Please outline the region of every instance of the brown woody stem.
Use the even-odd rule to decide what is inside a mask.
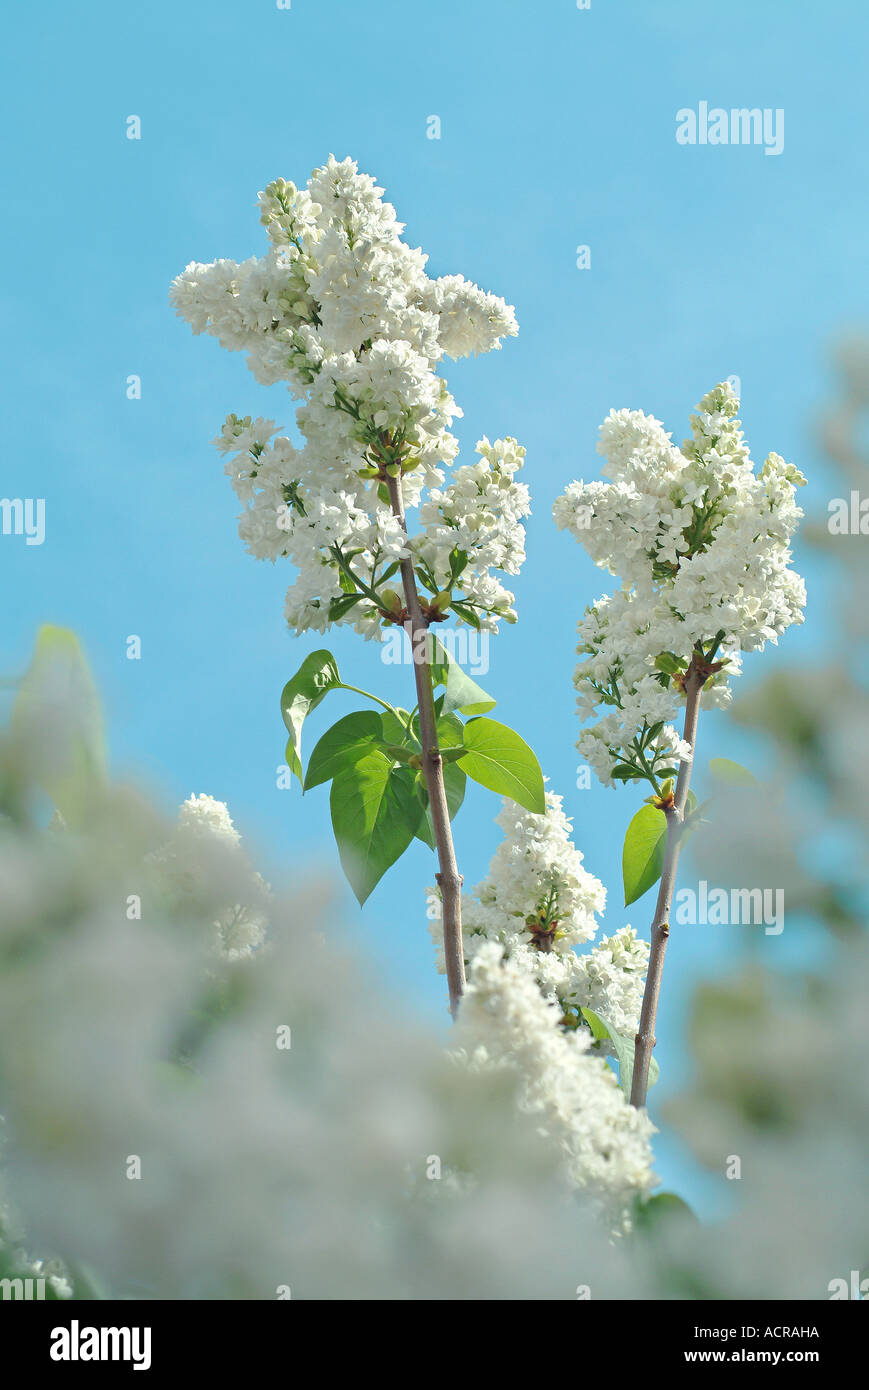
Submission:
[[[441,891],[445,960],[451,1012],[455,1019],[465,982],[461,914],[461,890],[463,879],[458,872],[443,775],[443,764],[438,744],[427,623],[421,608],[412,559],[401,560],[400,568],[407,616],[404,627],[410,642],[413,660],[422,748],[422,768],[429,799],[439,871],[436,876]],[[386,482],[393,513],[406,529],[400,478],[387,477]]]

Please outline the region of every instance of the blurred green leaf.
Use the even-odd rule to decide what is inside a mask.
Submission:
[[[106,785],[106,759],[101,708],[93,678],[76,634],[69,630],[45,624],[39,629],[32,663],[21,682],[11,716],[12,734],[34,748],[37,780],[51,798],[60,815],[71,828],[81,828],[98,805]]]
[[[633,1211],[634,1229],[648,1235],[654,1235],[664,1226],[669,1226],[671,1222],[688,1220],[699,1225],[697,1217],[689,1205],[674,1193],[663,1192],[654,1195],[645,1200],[637,1199]]]
[[[727,758],[715,758],[709,761],[709,771],[719,780],[734,785],[758,785],[757,780],[751,772],[740,764]]]

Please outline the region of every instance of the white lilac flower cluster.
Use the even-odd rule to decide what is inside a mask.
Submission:
[[[264,385],[282,381],[302,404],[296,415],[305,446],[297,450],[271,420],[229,415],[215,444],[228,456],[226,471],[245,506],[238,529],[251,555],[266,559],[289,558],[300,572],[287,597],[286,620],[298,632],[346,622],[370,638],[400,614],[401,602],[388,584],[402,557],[413,556],[428,621],[443,620],[451,606],[456,619],[494,631],[501,616],[513,621],[512,596],[492,569],[515,575],[524,557],[522,518],[529,513],[528,490],[513,479],[525,453],[512,439],[479,442],[479,463],[461,468],[445,487],[445,470],[457,457],[458,443],[449,426],[460,412],[436,370],[439,359],[487,352],[518,331],[513,308],[457,275],[431,280],[425,273],[426,256],[401,241],[402,226],[371,177],[331,157],[302,190],[279,178],[259,195],[261,218],[272,244],[267,255],[244,262],[191,263],[172,285],[171,300],[195,333],[210,332],[227,348],[245,351],[254,377]],[[409,538],[395,503],[395,480],[405,507],[414,507],[429,492],[419,516],[421,530]]]
[[[637,411],[612,411],[603,425],[597,450],[606,457],[605,482],[573,482],[553,506],[558,527],[570,530],[597,565],[622,579],[621,589],[590,606],[579,625],[581,662],[575,676],[581,714],[598,720],[581,734],[577,747],[605,784],[647,776],[653,784],[691,754],[671,724],[683,698],[684,679],[691,665],[705,676],[703,703],[723,705],[730,699],[729,680],[740,672],[741,652],[758,650],[801,619],[806,596],[803,580],[790,567],[789,543],[802,514],[795,502],[795,490],[806,478],[773,452],[756,474],[737,417],[739,402],[729,383],[720,383],[704,397],[691,419],[692,435],[679,449],[658,420]]]
[[[517,958],[507,956],[497,943],[489,940],[475,953],[457,1027],[457,1042],[473,1068],[504,1070],[519,1078],[519,1107],[534,1118],[543,1134],[562,1152],[568,1179],[604,1213],[615,1235],[629,1231],[634,1200],[648,1196],[657,1181],[652,1169],[650,1141],[653,1129],[647,1113],[630,1105],[605,1059],[592,1051],[591,1033],[585,1028],[568,1031],[559,1026],[559,1008],[545,1000],[531,975]]]
[[[646,1191],[653,1184],[648,1121],[629,1106],[601,1049],[594,1047],[580,1010],[590,1008],[612,1031],[631,1036],[637,1029],[649,949],[628,926],[579,955],[576,948],[592,941],[607,897],[602,883],[583,867],[583,857],[571,841],[571,825],[558,795],[547,791],[547,813],[535,816],[506,799],[496,821],[505,832],[484,879],[462,902],[468,984],[458,1021],[465,1051],[478,1062],[513,1068],[521,1079],[523,1105],[536,1114],[567,1155],[571,1180],[627,1210],[626,1193]],[[442,947],[441,925],[438,918],[430,923],[433,940]]]
[[[180,808],[177,822],[168,841],[148,856],[147,863],[157,877],[157,893],[175,910],[184,910],[194,904],[202,911],[212,913],[212,948],[220,958],[234,960],[247,957],[264,944],[268,926],[269,886],[250,864],[241,846],[241,838],[233,823],[226,804],[206,794],[190,795]],[[236,901],[239,885],[244,885],[243,901]]]
[[[597,931],[597,918],[606,908],[606,891],[602,883],[583,866],[583,856],[571,840],[572,823],[563,811],[562,798],[547,790],[545,815],[532,814],[505,798],[496,822],[505,833],[482,882],[462,898],[465,953],[471,969],[477,952],[493,941],[532,978],[547,1003],[559,1003],[569,1025],[580,1008],[589,1007],[620,1033],[635,1031],[639,1016],[649,949],[629,926],[595,944],[590,951],[578,955],[576,948],[592,941]],[[438,917],[430,924],[434,941],[442,948],[441,923]]]

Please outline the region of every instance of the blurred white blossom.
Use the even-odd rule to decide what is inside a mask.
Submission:
[[[564,1166],[563,1138],[549,1097],[526,1116],[522,1086],[510,1070],[475,1070],[445,1052],[442,1040],[409,1019],[341,945],[327,944],[329,909],[317,890],[267,898],[268,941],[247,951],[215,952],[214,925],[252,894],[251,872],[225,807],[207,795],[190,798],[174,831],[130,792],[109,791],[96,818],[80,831],[46,831],[32,813],[26,762],[8,746],[0,747],[4,812],[0,822],[0,886],[4,899],[0,944],[0,1103],[8,1132],[2,1155],[5,1192],[21,1238],[0,1237],[0,1257],[13,1261],[19,1248],[47,1252],[77,1279],[84,1268],[107,1294],[147,1298],[275,1298],[279,1286],[291,1286],[294,1298],[572,1298],[577,1283],[616,1279],[597,1202],[579,1203]],[[601,1191],[615,1193],[618,1161],[596,1151]],[[615,1095],[601,1074],[599,1089],[605,1104]]]
[[[607,898],[602,884],[583,866],[583,857],[571,841],[571,824],[556,793],[546,792],[546,814],[536,815],[505,799],[497,822],[505,832],[484,880],[462,902],[468,987],[459,1017],[458,1038],[475,1065],[508,1069],[519,1078],[521,1108],[540,1117],[540,1125],[565,1154],[569,1179],[603,1209],[614,1231],[630,1228],[633,1205],[654,1187],[649,1118],[629,1105],[600,1046],[594,1044],[580,1010],[590,1008],[612,1029],[633,1033],[637,1026],[649,949],[628,927],[581,955],[575,948],[592,941]],[[441,923],[437,917],[429,924],[444,968]]]

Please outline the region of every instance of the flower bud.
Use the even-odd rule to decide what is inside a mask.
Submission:
[[[394,614],[398,614],[403,609],[403,601],[400,595],[394,589],[389,588],[381,590],[378,597],[382,607],[387,611]]]

